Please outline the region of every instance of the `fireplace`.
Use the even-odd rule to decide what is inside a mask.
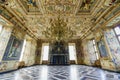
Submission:
[[[50,52],[49,57],[49,64],[56,65],[62,65],[69,64],[69,59],[68,48],[68,44],[64,42],[54,42],[56,43],[52,43],[50,46],[50,50],[49,54]]]

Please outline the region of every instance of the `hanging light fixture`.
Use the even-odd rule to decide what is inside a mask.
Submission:
[[[64,41],[68,40],[74,36],[75,35],[75,31],[74,30],[73,31],[71,27],[67,25],[68,21],[68,20],[61,17],[60,18],[60,14],[56,19],[51,19],[49,23],[51,25],[45,29],[42,33],[46,38],[52,41]]]
[[[46,27],[45,30],[42,31],[42,34],[48,39],[52,41],[66,41],[73,37],[74,36],[76,32],[72,29],[72,27],[68,25],[69,21],[68,22],[68,18],[64,18],[64,14],[62,13],[65,13],[66,9],[65,11],[66,8],[65,5],[69,6],[72,5],[73,7],[73,3],[68,1],[54,0],[56,1],[51,2],[47,1],[49,2],[46,2],[47,6],[49,6],[54,5],[55,15],[57,15],[57,17],[55,18],[51,18],[49,21],[49,26]],[[54,11],[53,12],[54,14]]]

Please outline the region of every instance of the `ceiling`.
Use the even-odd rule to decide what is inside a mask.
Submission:
[[[5,7],[8,11],[9,12],[13,14],[15,18],[19,20],[20,21],[16,23],[20,23],[25,27],[38,39],[47,39],[42,35],[42,31],[51,24],[49,24],[50,19],[53,19],[57,17],[59,11],[61,15],[64,19],[68,19],[67,25],[68,24],[75,32],[76,30],[76,35],[74,35],[72,39],[82,39],[89,35],[92,32],[97,28],[103,26],[107,26],[105,25],[111,26],[114,24],[119,22],[120,20],[120,18],[118,18],[120,16],[118,11],[120,10],[119,6],[120,6],[119,2],[120,0],[7,0],[6,2],[2,2],[2,0],[0,2],[2,7]],[[113,23],[113,19],[113,15],[111,15],[114,11],[115,20],[117,18],[117,20],[119,21],[114,21],[116,23]],[[111,23],[110,25],[110,21],[112,21]],[[13,17],[12,19],[14,19]]]

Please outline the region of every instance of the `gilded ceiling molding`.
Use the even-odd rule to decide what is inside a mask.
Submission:
[[[106,28],[106,25],[108,25],[109,22],[112,27],[114,25],[119,23],[119,20],[118,23],[113,24],[114,21],[120,14],[118,14],[120,10],[119,5],[120,7],[119,0],[51,0],[53,1],[49,0],[7,0],[7,2],[1,2],[2,5],[0,5],[0,15],[7,19],[8,20],[15,26],[20,28],[24,31],[29,35],[37,40],[38,39],[47,40],[42,34],[41,32],[47,27],[49,27],[49,22],[51,19],[55,19],[57,16],[59,11],[61,13],[61,17],[65,19],[68,19],[68,26],[69,26],[78,33],[71,39],[85,39],[91,34],[95,31],[100,28]]]
[[[0,14],[0,24],[4,26],[8,26],[12,27],[13,25],[11,22],[2,16]]]
[[[0,15],[13,24],[14,26],[19,27],[24,31],[25,30],[27,33],[28,34],[35,38],[36,40],[36,38],[33,33],[32,33],[27,29],[26,28],[24,25],[25,24],[20,23],[20,21],[15,17],[14,16],[14,15],[9,12],[5,7],[0,6],[0,12],[1,10]],[[13,17],[14,17],[14,18],[13,19]],[[19,22],[19,23],[18,24],[18,22]],[[28,31],[26,31],[26,30],[27,30]]]
[[[44,5],[43,2],[45,0],[37,0],[37,1],[39,5],[38,5],[40,12],[41,10],[42,15],[46,14],[45,13],[45,8],[42,6]]]
[[[76,15],[77,14],[82,3],[82,0],[78,0],[78,3],[75,10],[74,15]]]
[[[16,38],[23,40],[25,35],[25,34],[26,33],[21,30],[17,28],[13,28],[12,33],[12,35],[16,36]]]

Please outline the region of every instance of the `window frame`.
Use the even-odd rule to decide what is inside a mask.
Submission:
[[[118,27],[120,31],[120,26],[117,26],[113,28],[113,30],[117,39],[120,45],[120,38],[119,40],[120,35],[119,33],[118,35],[115,29],[117,27]]]
[[[98,52],[96,44],[95,39],[92,39],[93,49],[94,47],[94,53],[96,56],[96,60],[100,59],[99,58]]]

